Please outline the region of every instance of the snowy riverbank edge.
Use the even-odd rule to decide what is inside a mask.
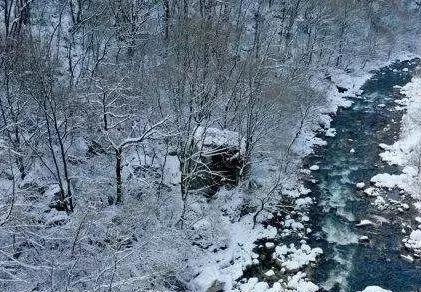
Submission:
[[[276,237],[282,231],[270,226],[266,229],[260,224],[253,229],[252,215],[243,217],[241,221],[229,224],[230,242],[227,249],[217,252],[210,258],[205,259],[201,262],[198,275],[190,284],[191,291],[216,291],[221,288],[225,291],[308,291],[316,291],[318,287],[307,279],[305,273],[297,269],[295,276],[290,277],[286,290],[282,287],[277,285],[271,288],[264,282],[259,282],[254,278],[244,285],[238,285],[235,280],[242,276],[244,269],[256,259],[253,250],[257,240],[264,238],[268,239]],[[374,61],[366,65],[364,69],[356,68],[346,71],[333,68],[326,71],[331,77],[331,82],[327,82],[325,74],[320,74],[314,84],[315,89],[327,92],[328,106],[320,106],[315,119],[303,129],[302,134],[293,151],[300,153],[301,160],[312,152],[315,145],[325,145],[326,142],[316,137],[322,126],[328,136],[334,136],[334,129],[329,128],[332,120],[331,115],[336,113],[340,107],[349,107],[353,104],[350,98],[356,98],[361,93],[360,88],[372,76],[371,71],[388,65],[398,60],[402,61],[417,57],[416,55],[407,53],[393,55],[388,61]],[[304,202],[311,197],[301,197],[310,195],[305,192],[297,191],[299,202]],[[339,93],[338,87],[349,89],[345,92]],[[302,225],[306,228],[306,222],[296,222]],[[305,189],[302,185],[299,189]]]
[[[421,258],[421,159],[421,76],[417,75],[412,78],[411,82],[400,89],[400,92],[407,97],[397,101],[398,104],[404,108],[405,112],[402,118],[402,123],[400,131],[400,138],[392,145],[380,145],[385,151],[380,154],[382,160],[390,164],[399,166],[402,170],[400,174],[393,175],[385,173],[377,175],[371,179],[378,187],[391,188],[399,188],[411,196],[413,205],[414,215],[409,227],[410,231],[408,235],[403,238],[403,245],[409,253],[403,255],[407,260],[412,261],[416,258]]]

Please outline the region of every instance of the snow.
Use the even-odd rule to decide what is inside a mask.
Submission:
[[[255,286],[253,291],[256,292],[265,292],[269,289],[269,285],[267,283],[263,282],[260,282],[255,285],[257,286]]]
[[[240,225],[232,224],[227,232],[232,232],[227,250],[220,252],[205,265],[218,267],[219,273],[214,273],[213,277],[225,283],[225,291],[246,291],[250,292],[259,291],[284,291],[288,289],[295,291],[318,291],[318,286],[308,281],[306,274],[300,271],[310,263],[316,261],[318,256],[323,251],[318,248],[312,248],[304,243],[300,247],[290,246],[277,246],[273,255],[287,271],[292,271],[293,275],[289,275],[285,282],[276,283],[271,289],[266,282],[259,282],[257,278],[252,278],[246,283],[234,288],[235,280],[240,277],[245,266],[250,264],[259,262],[257,255],[252,252],[255,239],[266,237],[266,231],[262,230],[259,224],[257,228],[259,233],[243,225],[251,218],[242,221]],[[370,70],[387,64],[373,63],[363,71],[358,71],[350,74],[338,69],[331,69],[332,80],[333,84],[350,89],[342,95],[337,92],[336,87],[332,87],[328,94],[327,107],[315,111],[314,115],[318,116],[305,127],[301,135],[293,147],[292,152],[300,159],[312,152],[312,146],[325,146],[327,142],[317,137],[315,133],[318,128],[314,126],[316,122],[325,127],[327,137],[334,136],[335,130],[329,129],[332,118],[327,114],[336,112],[339,107],[347,107],[352,105],[352,101],[346,99],[347,96],[357,98],[361,93],[360,88],[371,75]],[[210,132],[218,132],[218,137],[226,137],[221,139],[212,138],[213,134],[206,131],[206,137],[202,146],[210,145],[233,146],[238,147],[239,141],[238,133],[229,131],[222,136],[219,132],[228,130],[219,130],[215,131],[211,128]],[[284,195],[294,199],[294,209],[300,212],[314,202],[311,197],[301,197],[309,194],[310,190],[292,188],[283,191]],[[359,237],[349,230],[335,229],[329,233],[329,241],[338,241],[342,244],[358,243]],[[303,216],[301,222],[290,218],[285,220],[283,227],[302,232],[308,228],[303,224],[305,217]],[[371,196],[377,197],[379,193],[377,188],[372,187],[365,189],[365,193]],[[317,165],[313,165],[307,170],[302,170],[302,173],[308,174],[321,168]],[[274,237],[279,232],[276,228],[269,232],[268,238]],[[200,129],[200,138],[203,138],[204,129]],[[267,249],[272,249],[271,243],[267,242]],[[362,189],[366,186],[361,183],[357,185]],[[212,281],[207,280],[204,284],[211,285]],[[265,272],[270,274],[275,271],[271,269]],[[228,263],[235,258],[234,265]],[[262,216],[267,219],[267,214]],[[262,180],[264,186],[266,181]],[[406,104],[403,100],[401,104]]]
[[[377,196],[373,204],[378,208],[378,209],[383,210],[387,207],[387,203],[385,199],[381,196]]]
[[[387,173],[381,173],[383,174],[379,174],[371,178],[371,181],[373,184],[374,182],[377,187],[383,187],[391,189],[397,186],[398,186],[402,179],[400,175],[391,175]]]
[[[412,231],[409,237],[408,243],[412,249],[421,249],[421,230],[415,230],[413,231]]]
[[[164,182],[171,185],[177,185],[181,183],[181,178],[180,163],[179,159],[175,156],[168,156],[166,162],[164,166]]]
[[[45,218],[46,225],[64,224],[70,221],[70,217],[68,216],[66,212],[62,211],[58,211],[54,209],[53,209],[44,216]]]
[[[316,171],[320,169],[321,168],[317,165],[312,165],[309,169],[312,171]]]
[[[195,289],[198,291],[205,291],[209,289],[218,279],[222,278],[221,274],[218,268],[214,266],[213,266],[203,269],[203,271],[200,275],[196,277],[194,281],[195,283]]]
[[[47,190],[45,192],[45,196],[49,199],[47,200],[52,201],[56,199],[56,195],[60,193],[60,188],[58,184],[52,184],[50,185],[49,185]]]
[[[367,236],[360,236],[359,239],[359,241],[364,242],[365,242],[369,241],[369,237]]]
[[[379,146],[381,149],[386,150],[390,149],[390,146],[386,144],[382,143],[380,143]]]
[[[197,146],[200,149],[205,148],[209,148],[213,149],[214,148],[233,149],[240,148],[243,154],[245,150],[245,139],[240,137],[239,132],[232,131],[225,129],[219,129],[210,127],[206,128],[199,126],[196,130],[194,135]]]
[[[194,291],[204,291],[217,281],[224,284],[225,289],[229,291],[232,289],[235,282],[242,275],[244,267],[253,263],[257,255],[252,252],[255,246],[254,242],[260,238],[274,238],[277,233],[277,228],[270,226],[264,229],[262,225],[258,225],[253,229],[252,215],[247,215],[241,221],[232,223],[226,222],[227,233],[229,234],[229,242],[225,250],[221,250],[216,253],[212,253],[199,261],[200,274],[192,281],[191,286]]]
[[[313,200],[309,197],[304,197],[306,198],[299,198],[295,201],[296,209],[302,209],[307,207],[312,204],[313,204]]]
[[[311,193],[311,189],[309,189],[303,186],[300,186],[298,190],[301,195],[307,195]]]
[[[363,189],[365,187],[365,183],[363,182],[359,182],[361,183],[357,183],[356,186],[358,189]]]
[[[325,136],[328,137],[335,137],[336,135],[336,129],[334,128],[330,128],[326,131]]]
[[[374,226],[375,225],[372,221],[365,219],[363,220],[361,220],[360,223],[356,224],[357,227]]]
[[[369,196],[377,196],[378,192],[378,189],[371,187],[367,188],[364,191],[365,194]]]
[[[300,272],[295,275],[289,280],[288,285],[291,288],[295,289],[295,291],[304,292],[315,292],[319,290],[319,287],[313,283],[305,280],[306,274],[301,272]]]
[[[265,271],[265,276],[270,277],[271,277],[275,276],[275,272],[271,269],[269,270],[266,272]]]
[[[269,288],[269,284],[265,282],[259,282],[257,278],[249,278],[248,282],[240,285],[239,291],[246,292],[284,292],[288,291],[309,292],[315,292],[319,290],[319,287],[313,283],[308,281],[306,273],[299,272],[292,276],[288,276],[286,281],[281,280],[278,282],[274,283],[272,288]]]
[[[398,188],[403,190],[412,197],[414,206],[417,213],[414,215],[416,224],[420,223],[421,219],[420,215],[421,211],[421,194],[419,191],[421,188],[421,180],[419,179],[421,147],[421,77],[416,76],[412,78],[411,82],[401,88],[395,87],[401,91],[406,97],[395,102],[407,109],[402,118],[402,123],[400,137],[393,145],[380,144],[379,146],[385,151],[379,156],[390,165],[398,165],[403,170],[398,174],[394,174],[382,173],[375,176],[370,180],[378,187],[389,188]],[[419,255],[421,251],[421,231],[417,225],[409,235],[405,237],[402,241],[406,248]],[[398,205],[398,211],[403,212],[410,209],[409,204],[402,202],[396,202]],[[401,255],[401,257],[411,262],[415,260],[412,255]],[[375,205],[385,205],[384,199],[377,197]],[[405,229],[402,230],[406,233]]]
[[[324,252],[319,248],[312,248],[306,244],[302,244],[300,248],[296,248],[294,244],[292,244],[288,247],[285,245],[276,247],[273,256],[276,259],[280,262],[280,264],[288,270],[298,270],[306,266],[311,262],[315,262],[318,256]]]
[[[401,259],[402,258],[406,260],[411,263],[414,262],[414,258],[412,256],[408,255],[401,255]]]
[[[392,292],[391,290],[387,290],[382,288],[378,286],[369,286],[365,288],[362,292]]]
[[[296,231],[304,229],[304,225],[300,222],[297,221],[293,219],[288,219],[284,221],[284,227],[288,229],[289,228]]]
[[[272,242],[266,242],[265,245],[266,248],[269,249],[273,249],[275,246],[276,245]]]
[[[421,111],[421,77],[414,77],[411,82],[404,86],[400,91],[408,97],[398,102],[407,107],[407,113],[403,115],[402,124],[401,137],[397,142],[390,146],[383,148],[388,151],[381,154],[382,159],[391,164],[395,164],[403,166],[411,165],[411,153],[417,150],[417,146],[421,145],[421,127],[419,126]]]

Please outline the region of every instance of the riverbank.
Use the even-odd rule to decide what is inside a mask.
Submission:
[[[370,285],[382,285],[395,291],[407,291],[416,280],[417,271],[401,259],[399,252],[400,238],[400,221],[404,220],[404,216],[394,213],[394,210],[384,205],[395,192],[385,193],[370,185],[370,179],[379,172],[397,172],[394,168],[382,163],[379,156],[381,150],[378,145],[383,142],[390,143],[394,141],[399,133],[400,120],[403,112],[396,108],[395,100],[402,98],[395,88],[406,84],[410,81],[418,60],[394,63],[375,72],[374,76],[364,84],[362,94],[355,99],[351,109],[340,111],[332,126],[336,128],[338,135],[328,141],[328,145],[310,157],[310,163],[318,166],[320,170],[315,174],[316,182],[309,187],[318,199],[318,203],[311,216],[315,232],[320,234],[319,238],[313,238],[312,245],[319,244],[325,253],[316,270],[315,280],[325,289],[332,291],[360,291]],[[396,209],[405,207],[406,202],[396,199]]]
[[[280,199],[280,205],[288,204],[287,212],[292,212],[288,215],[283,213],[281,205],[278,213],[264,212],[258,217],[263,224],[259,224],[253,229],[252,217],[246,215],[239,222],[232,224],[232,237],[227,249],[220,251],[216,251],[214,257],[203,263],[203,270],[194,281],[195,289],[199,292],[222,286],[227,291],[233,290],[240,291],[266,291],[272,286],[272,291],[284,291],[279,289],[288,289],[292,291],[315,291],[320,288],[310,281],[316,261],[323,251],[317,246],[309,246],[307,240],[313,231],[310,227],[309,208],[316,200],[308,188],[304,187],[304,177],[311,177],[311,173],[318,170],[317,166],[309,165],[300,170],[300,174],[289,180]],[[327,145],[325,140],[335,136],[335,129],[331,128],[332,118],[339,108],[350,107],[353,103],[352,99],[357,100],[361,94],[360,88],[372,75],[371,70],[386,64],[382,62],[376,62],[363,70],[347,71],[332,69],[321,74],[314,83],[316,89],[325,90],[328,101],[328,106],[318,106],[315,117],[303,130],[292,150],[298,155],[300,160],[312,153],[314,148]],[[400,59],[405,59],[413,56],[404,56]],[[324,135],[327,139],[319,138]],[[236,279],[241,279],[239,284]],[[263,261],[261,255],[264,255]]]
[[[421,77],[418,75],[412,78],[411,82],[401,88],[397,88],[406,97],[396,101],[399,108],[405,111],[402,120],[402,125],[399,140],[392,145],[382,144],[381,146],[385,151],[380,154],[382,159],[389,164],[398,166],[401,171],[397,174],[393,174],[383,173],[377,175],[371,179],[377,186],[390,189],[397,188],[401,190],[402,196],[408,194],[411,198],[410,202],[412,206],[405,206],[407,210],[412,209],[412,220],[402,226],[403,233],[403,246],[402,257],[411,262],[419,260],[421,256]]]
[[[232,223],[224,222],[229,227],[230,239],[225,249],[216,250],[212,256],[200,261],[199,265],[203,271],[193,280],[192,289],[198,291],[211,291],[222,287],[227,291],[266,291],[272,284],[275,290],[286,288],[298,291],[317,291],[319,287],[310,281],[305,271],[322,251],[318,247],[310,248],[305,241],[311,231],[307,226],[309,221],[308,212],[313,200],[309,191],[304,185],[302,178],[311,175],[311,169],[296,169],[289,172],[294,174],[282,177],[283,191],[276,199],[277,202],[282,201],[292,207],[291,214],[284,214],[281,209],[277,212],[270,212],[282,207],[272,206],[262,211],[258,218],[258,223],[253,229],[253,214],[242,216],[239,222]],[[321,132],[329,130],[333,115],[341,107],[349,107],[353,103],[344,96],[358,95],[358,89],[368,77],[367,73],[357,75],[336,69],[321,75],[314,82],[316,90],[324,91],[327,97],[327,105],[317,105],[313,108],[314,112],[306,122],[292,148],[297,167],[301,165],[303,158],[313,152],[313,147],[325,145],[325,141],[316,135]],[[262,185],[262,194],[273,185],[274,175],[266,175],[278,167],[269,162],[261,165],[252,179]],[[276,250],[278,264],[277,268],[264,264],[265,260],[260,256],[264,253],[269,254]],[[242,197],[241,190],[233,191],[221,190],[216,197],[220,198],[227,197]],[[350,88],[348,92],[339,92],[337,87]],[[297,246],[283,244],[292,241],[300,242]],[[331,80],[325,79],[326,75],[331,75]],[[275,284],[280,280],[282,286]],[[237,284],[238,278],[243,280]],[[246,269],[251,267],[251,272]],[[235,209],[235,205],[229,208]]]

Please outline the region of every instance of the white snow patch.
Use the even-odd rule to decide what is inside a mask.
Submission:
[[[382,288],[378,286],[369,286],[365,288],[362,292],[392,292],[391,290],[387,290]]]
[[[325,134],[326,137],[335,137],[336,135],[336,130],[335,128],[331,128],[327,130]]]
[[[355,225],[358,227],[373,226],[375,225],[372,221],[365,219],[363,220],[362,220],[357,224]]]
[[[306,266],[310,263],[316,261],[317,256],[323,253],[322,249],[318,248],[312,248],[306,244],[302,244],[300,248],[296,248],[294,244],[292,244],[288,247],[285,245],[276,247],[275,252],[273,255],[273,258],[277,259],[283,267],[284,267],[288,270],[298,270]]]
[[[365,187],[365,183],[363,182],[359,182],[361,183],[357,183],[356,186],[358,189],[363,189]]]
[[[320,169],[321,168],[317,165],[312,165],[309,169],[312,171],[316,171]]]
[[[421,249],[421,230],[417,229],[417,230],[412,231],[409,237],[408,243],[412,249]]]

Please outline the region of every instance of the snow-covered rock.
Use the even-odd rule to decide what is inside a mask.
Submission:
[[[317,165],[312,165],[309,169],[312,171],[316,171],[320,169],[321,168]]]
[[[358,227],[373,226],[375,225],[372,221],[365,219],[363,220],[362,220],[357,224],[355,225]]]
[[[377,196],[373,204],[380,210],[384,210],[387,206],[388,205],[385,199],[381,196]]]
[[[273,249],[275,246],[276,245],[272,242],[266,242],[265,245],[266,248],[269,249]]]
[[[369,242],[369,237],[367,236],[360,236],[359,239],[360,242]]]
[[[325,134],[325,136],[330,137],[335,137],[336,135],[336,130],[335,128],[331,128],[327,130]]]
[[[365,187],[365,183],[363,182],[359,182],[361,183],[357,183],[356,186],[358,189],[363,189]]]
[[[240,139],[238,132],[227,130],[223,130],[215,128],[211,128],[197,127],[194,137],[198,144],[199,142],[198,148],[200,149],[203,147],[212,147],[233,148],[237,148],[239,144],[239,140],[241,143],[245,143],[244,138]]]
[[[414,258],[410,255],[403,255],[402,253],[401,258],[402,258],[406,260],[411,263],[414,262]]]
[[[371,196],[377,196],[379,191],[378,190],[378,189],[373,187],[369,187],[365,189],[364,192],[366,195]]]
[[[410,208],[410,206],[406,203],[402,203],[401,206],[403,210],[409,210]]]
[[[306,197],[304,198],[299,198],[295,201],[296,209],[301,210],[309,206],[313,203],[313,201],[310,197]]]
[[[275,276],[275,272],[271,269],[269,270],[263,274],[267,277],[271,277]]]
[[[306,280],[306,274],[302,272],[299,272],[289,279],[288,283],[288,287],[294,289],[294,291],[307,292],[315,292],[319,290],[319,287],[313,283]]]
[[[412,249],[421,249],[421,230],[419,229],[412,231],[409,237],[408,242],[408,243]]]
[[[302,244],[300,248],[296,248],[294,244],[292,244],[288,247],[285,245],[276,247],[273,257],[279,261],[282,266],[291,271],[298,270],[306,266],[310,263],[316,261],[318,255],[323,253],[322,249],[318,248],[312,248],[306,244]]]
[[[284,226],[285,228],[289,228],[296,231],[304,229],[304,225],[300,222],[297,221],[293,219],[286,219],[284,222]]]
[[[382,288],[378,286],[369,286],[365,288],[362,292],[392,292],[391,290],[387,290]]]

